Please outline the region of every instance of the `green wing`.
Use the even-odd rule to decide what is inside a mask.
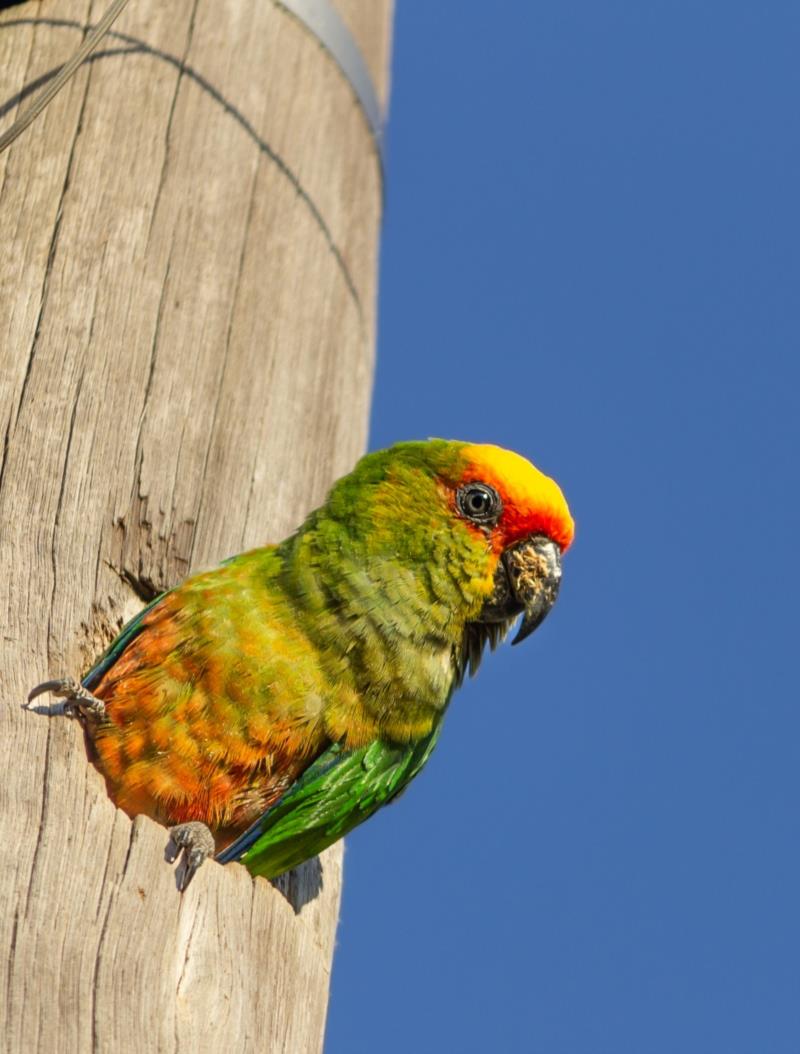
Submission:
[[[273,878],[309,859],[346,834],[382,806],[398,796],[423,767],[437,742],[440,729],[439,722],[430,735],[414,744],[398,745],[379,740],[353,751],[342,750],[339,744],[333,744],[311,765],[281,799],[217,858],[222,864],[239,859],[252,874]]]

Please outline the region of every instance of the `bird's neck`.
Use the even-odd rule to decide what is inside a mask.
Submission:
[[[421,541],[423,559],[412,559],[389,544],[383,547],[355,539],[343,524],[312,517],[298,533],[280,547],[282,565],[281,582],[294,607],[305,614],[303,621],[334,682],[344,686],[336,697],[342,700],[342,720],[377,721],[384,736],[397,739],[413,739],[429,732],[449,701],[458,674],[465,626],[482,602],[468,573],[460,575],[454,569],[464,566],[466,553],[451,533],[441,531]]]

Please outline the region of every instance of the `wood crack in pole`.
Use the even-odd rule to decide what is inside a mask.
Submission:
[[[137,0],[129,5],[108,39],[0,160],[0,348],[0,427],[5,437],[0,472],[0,611],[4,640],[0,677],[0,733],[6,777],[0,788],[0,928],[5,1042],[10,1051],[313,1051],[321,1048],[340,889],[341,849],[335,848],[281,883],[294,902],[238,865],[205,867],[182,899],[163,857],[164,831],[146,818],[132,822],[112,807],[75,723],[23,713],[19,707],[31,685],[48,676],[78,672],[142,601],[132,587],[159,590],[237,550],[287,535],[365,446],[373,358],[381,173],[370,131],[340,70],[304,27],[277,6],[254,0]],[[104,4],[60,0],[56,20],[47,4],[24,3],[0,12],[0,106],[57,70]],[[360,47],[382,100],[386,91],[391,13],[389,0],[337,0],[339,13]]]

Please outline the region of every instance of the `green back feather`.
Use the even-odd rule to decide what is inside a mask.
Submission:
[[[275,877],[317,854],[347,833],[382,806],[398,796],[419,772],[435,747],[441,726],[440,721],[431,733],[420,741],[403,746],[379,740],[353,751],[343,751],[339,744],[333,744],[313,763],[281,799],[216,859],[223,863],[239,859],[252,874]]]

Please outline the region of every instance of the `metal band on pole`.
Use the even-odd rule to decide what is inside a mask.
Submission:
[[[277,6],[281,7],[301,21],[329,53],[349,83],[363,111],[375,142],[379,157],[383,164],[382,139],[382,111],[374,85],[362,53],[340,15],[329,0],[275,0]]]

